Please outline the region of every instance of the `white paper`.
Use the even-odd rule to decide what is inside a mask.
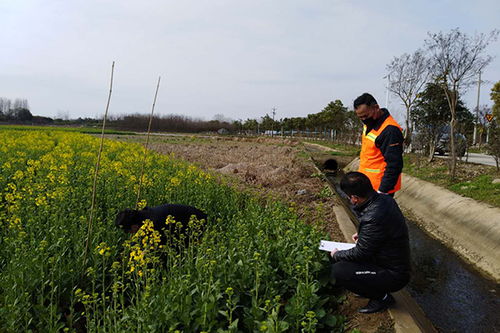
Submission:
[[[321,240],[320,243],[319,249],[324,251],[328,251],[330,252],[334,250],[336,248],[339,250],[347,250],[353,248],[357,244],[349,243],[335,242],[331,241]]]

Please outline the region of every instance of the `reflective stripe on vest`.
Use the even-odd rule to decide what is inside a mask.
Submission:
[[[375,141],[377,138],[387,126],[392,125],[402,130],[398,123],[394,119],[390,114],[384,121],[378,130],[371,130],[370,132],[365,134],[366,130],[366,126],[363,127],[362,142],[360,157],[360,163],[358,171],[364,173],[370,180],[374,189],[378,190],[380,186],[385,170],[387,164],[379,148],[375,146]],[[401,175],[399,175],[398,181],[393,189],[388,192],[393,193],[397,191],[401,188]]]

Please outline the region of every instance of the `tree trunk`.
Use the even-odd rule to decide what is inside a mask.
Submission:
[[[406,127],[405,140],[405,144],[410,144],[409,140],[411,137],[410,119],[410,107],[408,104],[406,107]]]
[[[451,97],[451,109],[450,132],[450,159],[451,157],[450,166],[450,172],[452,180],[455,179],[456,173],[456,159],[455,136],[456,114],[456,100],[457,92],[458,91],[454,90]]]
[[[430,141],[429,139],[429,152],[428,161],[429,163],[433,161],[435,152],[435,139],[431,139]]]

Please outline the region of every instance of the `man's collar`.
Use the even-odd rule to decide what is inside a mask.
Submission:
[[[359,205],[354,206],[353,209],[358,213],[360,213],[374,201],[380,194],[379,194],[375,191],[373,191],[371,195],[368,197],[366,201]]]
[[[372,129],[378,130],[383,123],[387,118],[390,115],[388,110],[385,108],[381,108],[380,110],[382,113],[382,115],[377,119],[376,120],[372,126],[367,126],[366,128],[365,135],[371,131]]]

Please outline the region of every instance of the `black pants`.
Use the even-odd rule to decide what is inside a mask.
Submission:
[[[335,280],[335,284],[343,287],[361,296],[372,299],[382,299],[386,293],[398,291],[404,287],[409,282],[409,277],[405,275],[400,275],[370,263],[360,263],[344,261],[340,261],[332,265],[332,276]]]

